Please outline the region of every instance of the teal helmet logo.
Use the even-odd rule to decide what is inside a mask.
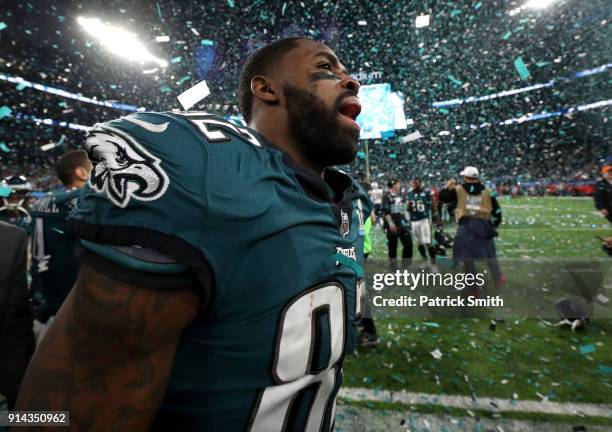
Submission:
[[[161,161],[150,153],[132,137],[119,129],[108,126],[95,125],[86,141],[86,149],[94,167],[89,180],[89,185],[97,192],[104,193],[113,204],[122,208],[127,207],[131,200],[152,201],[160,198],[167,190],[169,183],[168,177],[159,165]]]

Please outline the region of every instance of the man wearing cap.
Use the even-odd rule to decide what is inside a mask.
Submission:
[[[605,164],[601,170],[601,177],[597,182],[594,197],[595,206],[600,213],[612,223],[612,164]]]
[[[466,268],[466,272],[471,273],[475,272],[474,263],[468,260],[481,259],[486,259],[495,285],[499,286],[505,282],[496,259],[496,253],[494,239],[498,234],[496,229],[502,221],[502,214],[501,209],[495,197],[495,193],[486,188],[479,180],[480,176],[479,171],[476,167],[468,166],[460,173],[463,177],[463,184],[442,190],[440,194],[440,201],[447,203],[457,201],[457,206],[455,213],[455,218],[458,225],[453,250],[453,258],[455,262],[464,261]]]

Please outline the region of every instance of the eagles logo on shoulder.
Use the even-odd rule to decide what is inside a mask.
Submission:
[[[169,185],[169,178],[160,166],[161,160],[151,154],[130,135],[114,127],[97,124],[90,133],[85,144],[89,157],[94,166],[88,184],[97,192],[105,193],[109,200],[115,205],[122,208],[126,208],[132,199],[142,201],[153,201],[163,196]]]

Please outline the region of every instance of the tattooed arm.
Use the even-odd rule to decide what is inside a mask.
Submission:
[[[16,406],[16,410],[66,410],[70,412],[70,429],[76,431],[146,430],[154,418],[167,384],[180,333],[198,312],[199,299],[191,289],[169,292],[157,291],[116,281],[83,264],[76,283],[33,357],[22,383]]]

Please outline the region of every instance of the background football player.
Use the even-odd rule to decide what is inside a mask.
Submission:
[[[31,290],[34,298],[36,322],[34,326],[38,344],[44,334],[48,322],[57,312],[77,278],[80,262],[77,256],[78,239],[70,234],[67,224],[67,219],[93,167],[84,150],[75,150],[65,153],[56,163],[56,172],[64,188],[49,194],[41,199],[32,206],[31,213],[33,221],[31,274],[32,278]]]
[[[88,430],[233,431],[331,431],[344,356],[354,348],[357,280],[362,276],[363,221],[371,210],[366,193],[344,173],[326,167],[354,160],[360,130],[355,120],[360,111],[358,85],[329,47],[309,39],[291,38],[275,42],[251,54],[243,68],[239,89],[241,110],[250,129],[201,112],[139,113],[95,126],[85,144],[94,169],[72,215],[73,229],[85,247],[80,275],[36,352],[26,374],[17,405],[20,410],[69,409],[71,427]]]
[[[405,218],[406,205],[404,197],[401,191],[401,182],[398,178],[393,178],[388,181],[388,189],[383,198],[382,210],[384,221],[384,228],[386,232],[388,243],[388,255],[391,266],[395,266],[395,260],[397,255],[398,238],[401,242],[403,247],[402,252],[402,258],[406,260],[409,266],[412,257],[413,251],[409,222]]]
[[[412,187],[407,194],[407,204],[411,227],[418,245],[419,252],[422,258],[427,262],[427,257],[426,248],[429,253],[431,264],[435,264],[435,250],[432,244],[432,232],[430,218],[434,219],[437,226],[440,227],[441,223],[437,209],[438,207],[434,194],[429,190],[423,188],[420,178],[416,177],[412,180]]]
[[[31,228],[31,216],[28,207],[28,195],[33,187],[24,175],[12,175],[4,179],[0,184],[3,189],[7,191],[7,197],[0,197],[0,220],[20,227],[24,229],[29,233]]]

